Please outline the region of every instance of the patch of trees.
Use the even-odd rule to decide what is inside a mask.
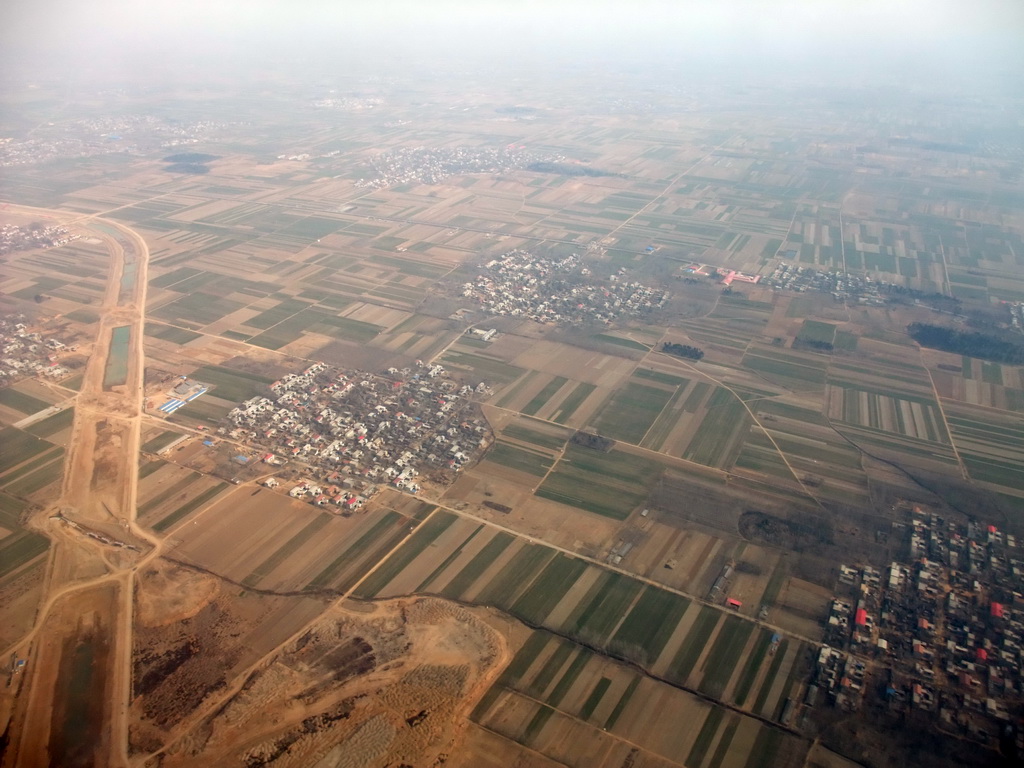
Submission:
[[[919,148],[924,150],[962,154],[966,154],[972,152],[972,147],[968,145],[959,143],[932,141],[898,137],[889,139],[890,146],[905,146]]]
[[[192,153],[179,153],[163,158],[163,162],[172,163],[206,163],[219,158],[218,156],[202,153],[190,152]]]
[[[900,298],[913,299],[940,311],[959,314],[962,303],[960,299],[938,292],[927,292],[890,283],[876,283],[879,294],[886,296],[888,300],[898,302]]]
[[[585,166],[573,164],[552,162],[548,161],[537,161],[526,166],[526,170],[533,172],[555,174],[565,176],[577,176],[602,177],[615,175],[610,172]]]
[[[1003,363],[1016,364],[1024,364],[1024,342],[1002,338],[992,334],[962,331],[952,328],[921,323],[912,323],[907,329],[909,335],[920,345],[944,351]]]
[[[740,534],[746,539],[788,549],[798,553],[820,551],[821,546],[833,543],[833,533],[831,523],[825,518],[818,518],[808,515],[798,515],[791,519],[786,519],[759,511],[747,511],[741,515],[738,526]]]
[[[662,351],[668,354],[680,357],[700,361],[704,356],[704,351],[698,348],[688,345],[666,342],[662,343]]]
[[[201,174],[205,174],[209,172],[209,168],[205,165],[197,163],[176,163],[166,166],[165,170],[174,173]]]
[[[606,452],[610,451],[615,444],[614,440],[594,434],[581,431],[577,431],[574,435],[571,440],[573,444],[599,451]]]

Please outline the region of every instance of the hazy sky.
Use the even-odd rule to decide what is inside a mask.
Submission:
[[[548,57],[578,56],[614,68],[616,60],[675,59],[736,66],[754,73],[762,69],[792,67],[814,73],[877,71],[892,77],[901,67],[934,73],[938,81],[959,74],[969,77],[1002,73],[1005,78],[1024,69],[1024,0],[633,0],[300,0],[2,0],[0,8],[0,67],[22,71],[47,64],[72,74],[91,71],[127,76],[152,71],[171,73],[178,67],[256,68],[290,56],[311,62],[356,57],[372,70],[375,59],[385,64],[414,55],[442,61],[484,56],[502,65],[541,64]]]

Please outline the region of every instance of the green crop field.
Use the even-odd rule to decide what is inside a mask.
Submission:
[[[719,707],[711,707],[708,712],[688,755],[686,762],[686,766],[700,766],[717,733],[725,715],[725,711]]]
[[[570,444],[562,458],[537,491],[536,495],[616,519],[623,519],[646,498],[651,485],[662,469],[661,465],[648,459],[614,451],[607,454]]]
[[[624,387],[616,391],[612,397],[604,406],[594,423],[594,428],[599,434],[634,444],[639,443],[672,397],[672,392],[628,381]]]
[[[584,721],[589,721],[595,710],[600,703],[612,682],[608,677],[602,677],[594,687],[582,706],[579,713],[579,718]]]
[[[499,532],[458,572],[441,591],[442,596],[459,599],[494,561],[515,539],[511,534],[504,532]]]
[[[636,674],[627,687],[606,720],[604,726],[605,730],[612,730],[631,701],[643,677],[642,675]]]
[[[230,485],[222,482],[205,490],[194,498],[183,504],[154,524],[152,528],[157,532],[162,533],[194,511],[202,506],[227,489]]]
[[[580,406],[596,389],[596,385],[584,382],[577,384],[575,388],[563,401],[559,409],[552,417],[553,421],[564,424],[572,417]]]
[[[296,533],[280,547],[266,558],[242,580],[243,585],[254,586],[319,533],[333,518],[329,513],[323,512],[314,518]]]
[[[729,391],[718,386],[708,401],[706,413],[696,433],[683,453],[683,458],[709,466],[723,468],[728,467],[731,461],[730,456],[741,435],[746,432],[750,417],[744,405]]]
[[[49,546],[49,540],[45,537],[29,531],[21,530],[0,540],[0,579],[4,578],[47,550]]]
[[[576,648],[575,644],[570,641],[554,636],[550,642],[556,647],[530,681],[522,681],[528,683],[521,689],[526,693],[537,698],[540,698],[555,676],[568,660]]]
[[[631,339],[605,334],[595,334],[592,338],[599,341],[617,346],[621,346],[630,349],[646,352],[650,350],[650,346]]]
[[[486,454],[486,460],[508,468],[518,470],[539,477],[544,477],[554,460],[548,455],[537,453],[508,443],[497,441]]]
[[[3,447],[0,457],[0,475],[21,463],[22,463],[53,447],[51,444],[31,434],[12,427],[0,428],[0,443]]]
[[[273,379],[247,372],[215,365],[205,365],[193,372],[191,378],[216,387],[215,393],[218,398],[234,402],[241,402],[257,395],[266,394],[268,384],[273,383]]]
[[[188,330],[167,325],[155,323],[146,323],[144,333],[147,336],[170,342],[177,344],[185,344],[196,339],[201,337],[201,334]]]
[[[22,471],[18,473],[20,477],[15,481],[4,486],[4,490],[12,495],[24,498],[60,480],[63,474],[64,462],[59,456],[63,451],[59,449],[58,457],[46,464],[29,473]]]
[[[193,328],[199,328],[217,321],[245,306],[239,302],[203,293],[193,293],[180,298],[149,312],[152,317],[172,323]]]
[[[609,643],[611,650],[644,665],[650,665],[658,658],[690,604],[689,599],[648,585]]]
[[[639,379],[645,379],[651,381],[676,387],[684,387],[689,384],[690,379],[644,368],[638,368],[633,372],[632,377]]]
[[[571,430],[556,428],[542,422],[532,422],[538,425],[538,428],[531,428],[531,419],[520,419],[509,424],[502,430],[502,436],[550,450],[560,450],[572,435]]]
[[[0,485],[10,484],[16,481],[20,478],[24,477],[46,464],[51,462],[63,455],[64,449],[58,446],[54,446],[35,456],[30,460],[18,466],[17,470],[6,472],[0,481]]]
[[[556,707],[560,705],[565,696],[576,681],[589,661],[593,658],[593,654],[585,648],[577,647],[575,656],[563,675],[557,682],[546,699],[549,704]]]
[[[348,547],[317,574],[305,588],[310,589],[318,589],[326,586],[358,558],[371,551],[373,546],[383,540],[390,531],[393,535],[401,525],[404,532],[405,518],[395,511],[388,510],[366,531]]]
[[[484,604],[493,605],[507,610],[519,594],[525,591],[536,576],[543,570],[547,563],[556,554],[549,548],[539,544],[527,544],[518,551],[508,563],[486,584],[477,597],[476,601]]]
[[[469,369],[478,377],[492,387],[502,386],[515,380],[524,373],[523,369],[495,359],[456,350],[451,350],[442,357],[442,362],[453,367]]]
[[[545,567],[528,590],[513,603],[509,611],[534,625],[541,625],[550,612],[586,569],[587,562],[558,553]]]
[[[157,453],[177,439],[183,436],[183,434],[172,430],[166,430],[157,435],[149,440],[140,447],[142,451],[150,453]]]
[[[714,629],[717,625],[722,615],[719,611],[703,605],[684,641],[670,664],[666,674],[668,678],[684,684],[692,671]]]
[[[556,376],[536,395],[521,409],[521,413],[529,416],[533,416],[569,381],[566,377]]]
[[[466,546],[470,544],[480,532],[484,530],[484,524],[478,524],[467,537],[462,540],[457,547],[424,578],[423,578],[413,591],[417,593],[425,591],[432,582],[436,578],[453,562],[461,555]]]
[[[173,497],[178,494],[185,495],[185,492],[188,487],[199,480],[202,476],[195,472],[188,471],[186,475],[180,479],[173,485],[161,492],[144,503],[139,505],[137,511],[139,516],[145,516]]]
[[[750,692],[757,674],[761,667],[771,642],[772,631],[762,627],[757,629],[758,635],[752,650],[746,661],[733,694],[733,699],[737,706],[742,706]]]
[[[732,675],[742,652],[755,626],[752,622],[735,616],[726,616],[713,646],[705,661],[704,667],[705,673],[699,685],[699,690],[712,698],[721,699],[728,682]]]
[[[789,361],[750,354],[746,354],[743,359],[743,364],[745,368],[759,373],[788,378],[800,383],[810,385],[823,385],[827,379],[825,369],[801,364],[795,364]]]
[[[752,710],[756,712],[761,712],[766,703],[772,687],[780,669],[787,652],[789,643],[788,639],[782,639],[780,642],[766,674],[763,680],[754,704]]]
[[[800,330],[797,335],[797,340],[819,343],[832,344],[834,343],[836,332],[836,325],[829,323],[811,320],[804,320]]]
[[[24,393],[12,387],[0,388],[0,405],[3,405],[25,414],[32,414],[49,407],[49,403]]]
[[[376,595],[411,562],[417,557],[446,530],[457,519],[455,515],[442,511],[438,511],[420,525],[409,539],[368,577],[360,584],[355,594],[360,597],[368,598]]]
[[[643,584],[628,576],[613,572],[605,572],[599,581],[600,586],[589,603],[579,606],[569,622],[569,631],[577,637],[588,642],[603,643],[623,618],[632,602],[643,588]]]
[[[21,526],[21,514],[28,505],[28,503],[0,491],[0,526],[6,528],[10,531],[18,530]]]
[[[44,438],[48,438],[70,427],[74,420],[75,411],[73,407],[61,411],[45,418],[26,427],[26,431],[37,437]]]

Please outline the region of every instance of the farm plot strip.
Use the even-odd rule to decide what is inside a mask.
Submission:
[[[319,589],[327,586],[335,578],[340,575],[346,567],[354,563],[359,557],[360,552],[364,555],[369,551],[371,546],[378,542],[386,533],[389,529],[393,529],[405,519],[399,513],[389,510],[369,529],[365,532],[313,578],[305,589]]]
[[[377,594],[455,521],[458,516],[444,511],[438,511],[419,526],[414,534],[399,550],[395,552],[372,574],[361,583],[356,591],[358,597],[372,597]]]
[[[208,489],[193,499],[187,502],[163,518],[152,526],[155,531],[163,532],[188,515],[224,491],[229,487],[227,483],[222,482]]]
[[[298,531],[295,535],[269,556],[248,575],[241,582],[246,586],[252,587],[256,585],[289,557],[294,554],[330,522],[333,516],[323,512]]]

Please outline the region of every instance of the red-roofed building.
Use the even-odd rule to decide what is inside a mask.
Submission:
[[[984,662],[988,660],[988,654],[986,648],[978,648],[976,651],[976,659],[980,662]]]
[[[855,616],[855,624],[859,626],[865,626],[867,623],[867,611],[864,609],[857,609]]]
[[[725,603],[730,607],[736,609],[740,608],[742,606],[742,602],[732,598],[728,598]]]
[[[992,602],[990,608],[991,616],[998,618],[1002,618],[1004,615],[1004,606],[1000,603],[996,602]]]

